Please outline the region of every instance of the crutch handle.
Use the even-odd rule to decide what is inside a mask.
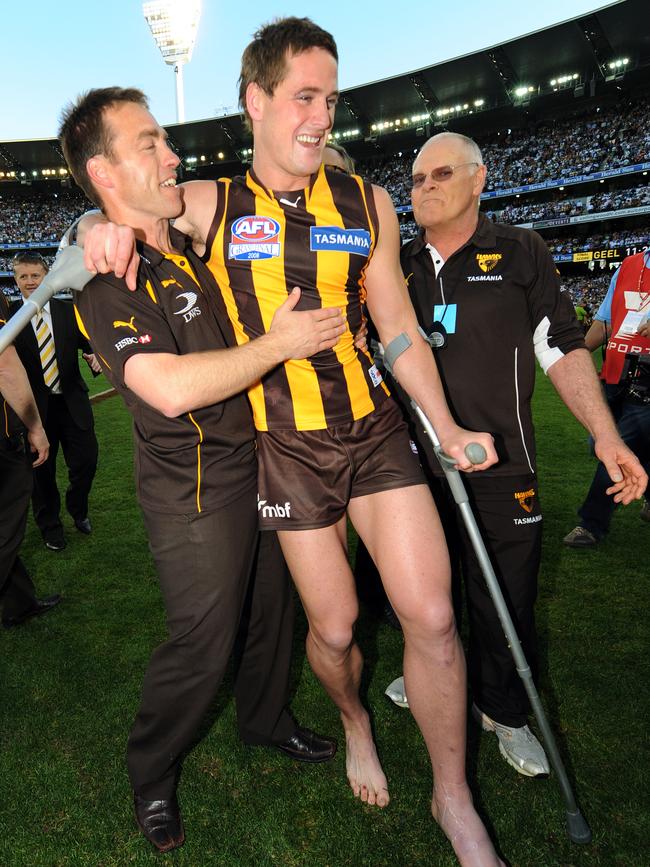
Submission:
[[[468,444],[465,449],[465,454],[468,459],[474,466],[482,463],[487,459],[487,453],[484,447],[479,443],[474,442]]]
[[[479,443],[469,443],[465,449],[465,454],[469,461],[474,465],[483,463],[487,457],[487,453],[484,447]],[[439,460],[444,463],[450,468],[455,466],[457,462],[455,459],[440,450],[437,454]]]

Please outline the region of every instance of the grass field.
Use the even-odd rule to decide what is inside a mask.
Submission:
[[[400,635],[362,615],[357,634],[367,662],[364,690],[374,718],[379,749],[391,786],[392,804],[383,812],[356,803],[346,784],[342,751],[326,766],[302,766],[264,748],[244,748],[236,738],[229,681],[221,690],[207,734],[185,762],[180,792],[187,835],[186,845],[168,856],[157,856],[135,828],[124,760],[125,738],[137,705],[142,676],[150,651],[165,633],[162,606],[133,490],[130,421],[117,397],[95,405],[101,461],[91,500],[92,537],[80,536],[65,517],[68,546],[62,553],[46,552],[31,522],[22,552],[42,595],[60,590],[65,598],[59,609],[21,628],[0,632],[0,867],[120,867],[124,865],[278,865],[316,867],[455,864],[450,848],[429,817],[430,773],[423,744],[410,713],[395,707],[382,695],[386,684],[401,671]],[[540,374],[535,404],[545,536],[538,615],[541,650],[541,692],[584,813],[593,828],[593,843],[583,848],[570,843],[564,829],[564,810],[555,779],[533,780],[520,777],[500,759],[495,738],[469,726],[469,774],[477,802],[510,865],[637,867],[650,864],[648,792],[648,654],[647,608],[650,527],[640,521],[638,503],[617,514],[609,538],[593,553],[562,548],[561,537],[575,525],[575,512],[594,469],[584,434]],[[303,653],[305,624],[300,616],[295,641],[293,710],[303,723],[341,738],[337,715],[312,675]],[[107,387],[102,376],[91,385],[97,392]]]

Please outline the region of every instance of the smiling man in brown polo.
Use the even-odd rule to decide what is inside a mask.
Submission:
[[[166,135],[149,112],[141,91],[110,88],[89,92],[66,111],[60,135],[73,177],[110,218],[135,230],[141,262],[136,293],[113,275],[94,278],[78,300],[80,322],[100,358],[103,369],[134,417],[137,490],[166,608],[169,638],[153,652],[145,677],[140,708],[129,738],[127,756],[137,820],[145,836],[162,852],[182,844],[185,835],[175,794],[183,756],[192,744],[219,685],[244,616],[235,682],[240,737],[247,743],[274,745],[297,760],[316,762],[332,758],[336,743],[297,726],[286,710],[292,634],[291,591],[275,534],[257,535],[255,439],[248,406],[241,391],[288,358],[300,358],[334,346],[343,328],[340,310],[294,311],[301,292],[296,289],[272,314],[268,335],[237,348],[211,273],[191,248],[190,239],[168,225],[182,210],[182,195],[175,182],[179,159],[168,147]]]

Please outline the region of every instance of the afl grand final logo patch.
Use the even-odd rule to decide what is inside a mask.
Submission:
[[[275,219],[260,215],[249,215],[238,218],[231,226],[231,241],[228,254],[229,259],[242,260],[255,260],[279,257],[281,244],[279,243],[280,225]]]

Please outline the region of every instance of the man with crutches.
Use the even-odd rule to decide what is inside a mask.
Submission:
[[[496,466],[466,479],[470,500],[530,666],[536,670],[534,611],[541,546],[542,515],[538,502],[534,434],[530,404],[534,384],[536,358],[571,411],[594,437],[596,450],[613,482],[607,493],[623,504],[641,496],[648,479],[635,456],[621,441],[604,401],[569,298],[563,294],[551,256],[539,236],[530,231],[492,223],[478,213],[486,172],[480,152],[473,140],[453,133],[441,133],[428,141],[415,159],[412,178],[412,203],[421,234],[401,249],[401,261],[417,317],[433,348],[452,413],[459,425],[492,432],[500,461]],[[454,559],[461,560],[466,589],[470,629],[468,673],[474,703],[473,713],[486,730],[495,731],[503,757],[519,772],[530,777],[548,773],[550,767],[541,744],[527,726],[529,702],[483,576],[483,572],[462,524]],[[448,497],[436,478],[442,475],[428,438],[418,423],[414,424],[418,446],[442,510]],[[386,691],[402,707],[407,700],[400,677]],[[453,522],[453,502],[446,506]]]
[[[495,867],[502,864],[474,807],[465,775],[465,671],[450,600],[448,559],[437,515],[396,407],[392,405],[371,358],[353,349],[351,329],[358,327],[363,292],[385,346],[403,332],[412,334],[413,344],[397,364],[397,371],[438,425],[441,438],[461,467],[472,468],[463,448],[478,438],[488,454],[480,469],[496,460],[491,437],[462,430],[451,420],[428,347],[420,338],[398,263],[399,230],[389,194],[358,179],[321,169],[322,153],[332,126],[337,95],[337,51],[332,36],[306,19],[289,18],[262,28],[243,55],[240,93],[255,139],[253,167],[245,178],[183,187],[185,209],[176,224],[206,246],[205,258],[217,279],[239,342],[245,347],[261,338],[268,300],[286,297],[286,280],[300,273],[304,302],[318,310],[326,297],[346,308],[348,327],[335,354],[319,353],[301,367],[283,366],[250,391],[258,432],[261,528],[277,532],[309,619],[308,654],[312,667],[339,708],[346,736],[346,772],[355,796],[373,805],[388,805],[388,787],[373,741],[369,717],[359,698],[362,657],[353,637],[357,607],[344,536],[347,509],[380,567],[390,597],[404,627],[406,677],[412,688],[412,710],[424,737],[435,775],[431,810],[464,867]],[[101,242],[99,260],[89,257],[96,267],[118,271],[106,262],[112,245]]]

